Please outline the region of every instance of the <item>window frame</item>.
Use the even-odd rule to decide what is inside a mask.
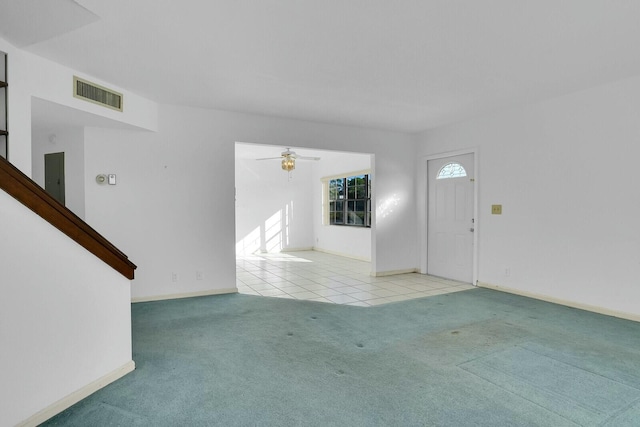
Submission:
[[[371,202],[372,184],[373,178],[370,170],[364,170],[326,177],[322,178],[323,188],[323,225],[341,226],[364,228],[371,228],[372,218]],[[357,179],[363,179],[360,183]],[[360,221],[356,221],[359,217]]]
[[[443,165],[438,171],[436,175],[436,180],[447,179],[451,179],[467,177],[466,169],[462,163],[456,161],[452,161]],[[446,171],[447,168],[451,169],[451,172]]]

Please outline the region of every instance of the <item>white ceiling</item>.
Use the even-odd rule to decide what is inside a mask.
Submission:
[[[361,153],[343,152],[328,150],[278,146],[252,143],[247,143],[237,142],[235,145],[235,159],[242,159],[255,160],[261,158],[269,158],[273,157],[280,158],[282,152],[288,148],[293,151],[299,156],[312,157],[320,157],[322,160],[330,160],[346,156],[365,156],[370,157],[370,155]]]
[[[415,132],[501,108],[545,98],[640,74],[640,1],[636,0],[288,0],[76,0],[0,0],[0,36],[23,48],[159,102],[255,113],[318,121]],[[61,7],[42,6],[53,3]]]

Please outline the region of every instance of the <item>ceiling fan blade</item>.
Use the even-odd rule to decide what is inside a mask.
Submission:
[[[312,160],[316,161],[321,159],[320,157],[316,157],[302,156],[297,156],[296,159],[299,160]]]
[[[261,158],[255,159],[258,160],[278,160],[282,159],[281,155],[280,157]]]

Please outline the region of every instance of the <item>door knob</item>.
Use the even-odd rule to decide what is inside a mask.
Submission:
[[[474,232],[474,228],[470,228],[469,230],[470,232]]]

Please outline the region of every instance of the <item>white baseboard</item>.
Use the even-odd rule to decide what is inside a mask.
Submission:
[[[202,291],[186,293],[182,293],[161,295],[141,297],[136,297],[131,299],[132,303],[148,302],[175,299],[188,298],[195,297],[216,295],[234,293],[238,292],[237,288],[232,288],[217,289]]]
[[[369,262],[371,261],[369,257],[362,257],[354,255],[339,252],[325,249],[316,247],[313,247],[312,250],[319,252],[325,253],[329,254],[357,260],[362,261]]]
[[[17,425],[20,427],[29,427],[36,426],[40,424],[68,408],[102,388],[119,379],[135,369],[135,362],[131,360],[119,368],[94,381],[43,409]]]
[[[289,248],[283,249],[279,252],[284,253],[295,252],[306,251],[310,251],[314,250],[313,247],[304,247],[300,248]]]
[[[419,272],[419,269],[407,269],[403,270],[396,270],[386,271],[371,273],[371,276],[376,277],[382,277],[386,276],[403,274],[414,273]]]
[[[640,322],[640,315],[608,309],[607,308],[590,305],[539,294],[506,287],[500,286],[478,281],[476,286],[503,292],[527,297],[570,307],[605,315],[633,321]]]

